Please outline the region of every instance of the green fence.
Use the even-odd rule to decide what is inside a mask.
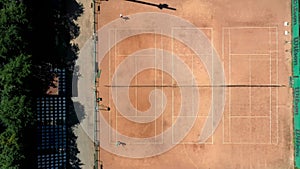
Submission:
[[[293,76],[299,76],[300,72],[299,67],[299,5],[298,0],[292,0],[292,35],[293,35],[292,39],[293,43],[292,42],[293,54]]]
[[[294,139],[295,163],[295,167],[300,168],[300,116],[299,112],[300,102],[300,80],[299,76],[300,72],[299,61],[300,56],[299,49],[299,0],[292,0],[292,56],[293,58],[292,63],[293,79],[292,77],[293,97],[293,102],[294,122]]]

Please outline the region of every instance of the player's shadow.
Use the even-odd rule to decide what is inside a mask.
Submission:
[[[58,0],[45,0],[41,5],[41,1],[27,0],[23,0],[28,9],[28,13],[32,29],[28,34],[30,41],[29,47],[32,53],[32,73],[34,76],[32,79],[33,83],[32,83],[35,95],[39,95],[47,90],[50,79],[50,69],[53,68],[65,69],[71,71],[73,71],[76,59],[78,58],[78,53],[79,49],[77,44],[72,42],[76,38],[80,35],[80,29],[76,21],[82,14],[84,10],[83,5],[74,0],[66,0],[62,1]]]
[[[169,7],[169,5],[167,4],[160,4],[162,3],[158,4],[152,3],[143,1],[135,0],[125,0],[131,2],[138,3],[146,5],[153,6],[157,7],[162,10],[163,9],[176,10],[176,8]]]
[[[121,18],[125,21],[127,21],[131,19],[127,16],[122,16]]]

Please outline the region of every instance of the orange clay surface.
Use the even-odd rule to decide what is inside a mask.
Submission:
[[[102,104],[110,106],[111,110],[101,112],[109,124],[120,133],[127,136],[139,138],[146,138],[155,136],[170,128],[178,116],[181,100],[180,88],[176,87],[176,80],[170,75],[160,70],[148,69],[139,73],[132,79],[129,90],[129,97],[132,105],[140,111],[145,111],[151,106],[148,100],[149,93],[154,89],[160,89],[166,94],[167,104],[162,114],[153,121],[148,123],[135,123],[125,118],[117,111],[111,96],[111,82],[114,73],[119,64],[131,54],[140,50],[148,48],[156,48],[173,52],[183,60],[192,71],[197,81],[200,97],[199,109],[194,126],[183,140],[165,153],[152,157],[135,159],[118,156],[100,148],[99,158],[102,163],[104,169],[284,169],[293,168],[292,121],[292,94],[288,80],[291,73],[290,62],[290,54],[284,51],[290,47],[284,42],[290,40],[290,36],[284,35],[284,31],[291,29],[283,25],[284,21],[290,21],[290,2],[285,0],[252,0],[248,1],[234,0],[167,0],[163,2],[177,10],[160,9],[154,6],[120,0],[110,0],[95,4],[101,7],[101,11],[97,13],[97,25],[98,29],[116,19],[120,19],[119,14],[126,16],[143,12],[160,12],[178,16],[190,22],[200,29],[212,43],[220,57],[223,65],[225,76],[225,84],[229,86],[225,90],[225,105],[222,120],[211,137],[202,144],[197,143],[200,131],[211,108],[212,96],[212,90],[210,78],[204,65],[192,50],[182,43],[164,35],[149,33],[130,37],[115,45],[99,64],[98,68],[102,70],[97,89],[103,99]],[[148,1],[157,5],[162,2],[157,0]],[[118,138],[112,138],[111,144],[115,144]],[[130,24],[132,19],[128,19],[124,24]],[[229,85],[240,85],[240,87],[233,87]],[[253,87],[253,85],[260,85],[263,87]],[[127,149],[121,145],[120,149]]]

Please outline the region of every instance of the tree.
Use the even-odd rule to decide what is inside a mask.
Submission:
[[[0,63],[1,65],[5,64],[10,57],[16,56],[20,54],[26,50],[26,44],[22,36],[24,31],[28,25],[28,21],[26,18],[26,12],[25,14],[26,9],[24,5],[23,4],[16,1],[5,0],[1,0],[0,2],[0,6],[2,7],[0,11]]]
[[[20,166],[20,161],[25,159],[23,158],[25,158],[20,151],[21,151],[21,149],[17,134],[14,129],[11,129],[9,128],[0,134],[0,165],[2,169],[18,169]]]
[[[0,169],[8,169],[26,168],[25,165],[27,159],[24,143],[29,137],[27,132],[23,132],[32,125],[34,114],[33,116],[31,103],[32,98],[29,96],[30,90],[29,82],[31,71],[31,61],[25,34],[28,29],[28,21],[26,17],[26,9],[24,5],[18,1],[8,0],[0,0],[0,78],[0,128],[1,126],[0,135]]]

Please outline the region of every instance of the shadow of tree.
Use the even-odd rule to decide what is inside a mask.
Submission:
[[[68,161],[67,168],[73,168],[75,169],[80,168],[81,162],[77,157],[78,151],[76,140],[77,138],[73,132],[72,128],[80,123],[85,118],[84,111],[84,106],[77,102],[73,103],[71,99],[72,95],[72,81],[75,62],[78,57],[78,53],[79,49],[77,44],[73,43],[72,40],[78,37],[80,33],[80,27],[74,22],[84,13],[83,5],[74,0],[46,0],[42,1],[28,0],[23,0],[23,3],[27,6],[28,12],[28,18],[31,28],[27,37],[30,41],[29,48],[32,54],[32,62],[33,72],[32,83],[33,95],[36,97],[44,96],[49,86],[52,83],[53,79],[52,69],[57,68],[66,70],[66,92],[64,95],[68,101],[68,105],[67,109],[69,110],[67,117],[67,129]],[[80,110],[79,112],[75,112],[75,110]]]
[[[73,127],[79,124],[85,118],[84,107],[83,105],[78,102],[72,102],[72,100],[69,101],[74,104],[69,104],[69,111],[67,123],[68,129],[68,143],[67,141],[69,157],[68,168],[73,169],[79,169],[82,164],[80,159],[76,156],[79,152],[76,140],[77,140],[77,136],[75,134],[73,130]]]
[[[85,117],[84,106],[78,102],[73,102],[73,103],[69,105],[68,123],[68,126],[74,126],[79,124]],[[72,100],[69,101],[72,102]]]
[[[81,75],[79,71],[80,69],[78,65],[76,66],[75,67],[73,71],[72,82],[72,88],[68,90],[72,91],[72,97],[78,97],[78,81],[81,76]]]
[[[78,45],[71,42],[74,39],[80,34],[80,28],[75,22],[83,12],[83,6],[75,0],[46,0],[44,1],[24,0],[29,10],[30,19],[30,23],[32,23],[30,35],[31,42],[30,47],[32,51],[33,74],[34,74],[33,80],[35,81],[34,86],[36,96],[46,91],[52,79],[51,76],[51,68],[57,68],[66,69],[72,71],[76,60],[78,57],[78,52],[79,50]]]
[[[77,155],[79,152],[78,148],[77,147],[77,142],[76,144],[77,137],[74,133],[72,129],[69,129],[68,132],[68,141],[69,139],[68,144],[69,144],[68,149],[70,156],[69,154],[69,159],[68,168],[73,169],[80,169],[80,166],[83,165],[80,160],[77,156]]]

